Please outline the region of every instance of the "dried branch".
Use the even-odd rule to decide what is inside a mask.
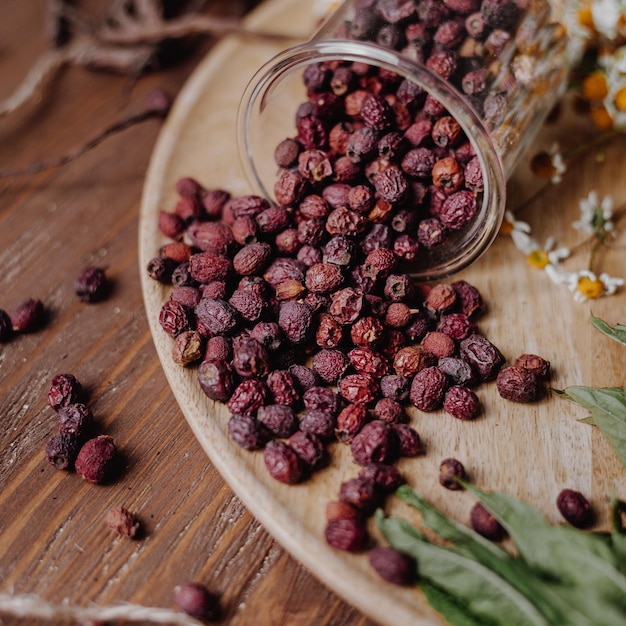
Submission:
[[[131,30],[120,30],[109,28],[102,29],[98,36],[101,41],[111,44],[124,45],[135,45],[141,43],[156,43],[168,39],[179,39],[200,34],[207,34],[219,37],[229,34],[234,34],[242,36],[273,41],[286,42],[294,41],[295,37],[291,35],[246,29],[241,24],[240,19],[215,16],[190,15],[185,16],[155,25],[143,24]]]
[[[26,175],[32,175],[43,171],[60,167],[76,159],[97,146],[107,138],[113,135],[123,131],[139,123],[152,119],[161,119],[165,117],[169,110],[169,106],[158,108],[151,108],[117,122],[108,127],[96,135],[82,146],[67,154],[51,160],[35,162],[24,168],[4,169],[0,168],[0,178],[16,177]]]
[[[240,19],[189,13],[168,20],[163,17],[163,7],[160,0],[115,0],[105,20],[92,22],[66,0],[48,0],[47,5],[48,32],[54,47],[39,58],[13,94],[0,103],[0,117],[15,111],[34,98],[47,81],[66,65],[110,70],[138,76],[149,67],[157,57],[162,44],[167,40],[180,40],[196,35],[211,35],[217,37],[228,34],[279,41],[293,41],[293,37],[277,33],[251,31],[243,27]]]

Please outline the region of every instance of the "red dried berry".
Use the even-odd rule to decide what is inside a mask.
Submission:
[[[539,393],[539,388],[536,376],[529,370],[520,367],[510,366],[501,370],[498,374],[496,380],[497,390],[501,397],[515,402],[526,403],[535,401],[538,397]]]
[[[131,538],[135,538],[141,531],[141,524],[133,514],[123,507],[115,507],[108,511],[105,518],[105,522],[108,528],[116,532],[117,534]]]
[[[108,482],[113,476],[117,469],[118,461],[118,454],[112,437],[105,435],[101,435],[87,441],[80,450],[76,459],[75,466],[76,472],[89,482],[97,484]]]
[[[75,285],[75,292],[83,302],[96,302],[105,298],[109,289],[109,284],[106,274],[105,269],[91,266],[83,269],[76,278]]]
[[[440,463],[439,470],[439,483],[448,490],[459,490],[463,489],[462,485],[456,480],[457,478],[464,479],[466,478],[465,468],[461,462],[454,458],[446,458]]]
[[[219,606],[217,597],[209,592],[205,586],[196,582],[188,582],[183,584],[176,586],[174,590],[174,602],[179,609],[188,615],[200,620],[213,620],[217,618],[219,614]]]
[[[287,444],[279,440],[269,441],[265,447],[264,452],[264,462],[271,476],[278,481],[288,484],[293,484],[298,482],[302,476],[302,468],[300,460],[295,451]]]
[[[53,409],[58,410],[62,407],[79,402],[83,399],[83,391],[82,386],[73,374],[58,374],[53,377],[48,393],[48,403]]]
[[[588,501],[582,493],[571,489],[564,489],[559,493],[556,501],[558,510],[566,521],[578,528],[584,528],[590,525],[593,520],[593,511]]]
[[[444,410],[455,418],[462,420],[470,420],[475,418],[480,410],[480,403],[478,398],[474,392],[466,386],[458,385],[453,385],[446,393],[444,401]]]
[[[345,518],[328,520],[324,532],[326,542],[332,547],[343,551],[354,552],[358,552],[366,548],[369,537],[363,522],[357,519]]]
[[[484,537],[493,541],[500,541],[505,535],[505,530],[498,521],[480,502],[476,502],[470,512],[470,520],[472,527],[476,532]]]
[[[382,579],[390,583],[398,585],[410,585],[415,581],[416,577],[417,569],[415,560],[409,555],[393,548],[387,547],[376,547],[368,552],[369,563]]]

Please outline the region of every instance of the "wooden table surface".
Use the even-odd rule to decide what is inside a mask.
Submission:
[[[151,120],[112,137],[71,164],[37,175],[0,180],[0,307],[9,310],[30,296],[42,299],[51,315],[45,329],[0,345],[0,594],[34,594],[51,603],[69,602],[80,607],[124,602],[172,609],[173,587],[187,580],[201,581],[221,596],[224,624],[249,624],[372,624],[309,574],[263,530],[221,478],[192,434],[168,387],[149,332],[141,293],[138,260],[138,213],[145,172],[161,125]],[[172,68],[150,74],[135,84],[128,77],[73,68],[60,73],[40,101],[0,120],[0,167],[18,167],[67,153],[119,119],[144,109],[149,92],[163,88],[174,95],[215,40],[204,38],[190,56]],[[51,377],[60,372],[73,373],[87,388],[98,429],[114,437],[125,457],[125,470],[113,485],[95,486],[50,466],[43,455],[46,442],[56,430],[56,416],[45,400]],[[47,44],[41,3],[34,0],[6,0],[0,22],[0,97],[9,96]],[[105,302],[84,304],[74,295],[74,278],[84,265],[106,266],[115,290]],[[147,531],[140,542],[115,537],[104,525],[104,515],[112,506],[124,506],[138,514]],[[239,9],[243,3],[211,2],[211,9],[224,14]],[[0,624],[33,624],[36,620],[14,620],[0,613]]]
[[[375,624],[329,590],[287,554],[253,518],[217,472],[194,437],[170,391],[152,342],[142,299],[137,245],[138,213],[145,173],[161,124],[153,119],[109,138],[73,163],[34,175],[0,179],[0,308],[10,310],[27,298],[41,298],[50,314],[44,329],[17,337],[0,347],[0,597],[31,594],[48,603],[89,607],[124,603],[172,609],[173,587],[188,580],[200,581],[221,596],[222,622],[235,626],[273,624],[306,626]],[[73,68],[61,72],[38,101],[0,120],[0,168],[19,167],[69,152],[115,121],[145,108],[146,96],[157,87],[175,94],[215,40],[206,38],[178,65],[152,73],[135,83],[128,77]],[[113,485],[90,485],[75,474],[55,470],[45,459],[44,446],[57,427],[57,417],[47,403],[47,390],[55,373],[72,373],[85,385],[99,431],[111,435],[123,452],[125,468]],[[41,3],[31,0],[4,0],[0,30],[0,99],[10,94],[47,44]],[[86,265],[105,266],[115,288],[108,299],[95,305],[81,302],[74,293],[74,277]],[[121,505],[136,513],[146,529],[143,538],[135,540],[115,536],[103,523],[107,510]],[[0,624],[67,623],[13,617],[0,611]],[[223,1],[211,5],[216,12],[240,10],[242,4]],[[613,146],[613,158],[621,153]],[[615,176],[614,167],[605,174]]]

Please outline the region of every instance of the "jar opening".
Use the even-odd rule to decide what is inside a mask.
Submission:
[[[238,138],[240,154],[247,177],[255,192],[275,202],[276,198],[272,191],[281,171],[272,156],[274,150],[283,139],[295,136],[295,122],[300,104],[310,100],[302,77],[307,68],[315,64],[342,62],[370,66],[409,80],[438,102],[458,123],[480,164],[484,187],[477,199],[476,215],[468,224],[457,230],[449,230],[444,244],[427,248],[421,245],[417,257],[409,264],[408,271],[422,280],[439,279],[457,272],[474,262],[491,244],[498,232],[504,214],[505,198],[505,178],[501,161],[487,130],[476,113],[457,89],[428,68],[377,45],[359,41],[330,39],[313,41],[286,50],[259,69],[246,88],[239,109]]]

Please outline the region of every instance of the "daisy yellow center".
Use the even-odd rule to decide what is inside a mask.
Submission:
[[[547,252],[538,248],[537,250],[534,250],[527,255],[527,259],[530,265],[536,268],[541,269],[545,268],[549,263],[549,257]]]
[[[504,220],[501,225],[500,230],[500,234],[501,234],[505,236],[509,235],[513,232],[514,228],[513,224],[509,221],[508,220]]]
[[[623,112],[626,111],[626,87],[622,87],[615,96],[615,105],[617,109]]]
[[[600,106],[593,107],[590,114],[593,122],[596,127],[601,130],[610,130],[613,125],[613,121],[608,111],[603,105],[598,105]]]
[[[600,100],[604,99],[608,93],[608,89],[605,75],[601,72],[593,72],[582,81],[582,94],[585,99],[589,101]]]
[[[600,280],[591,278],[584,276],[579,279],[577,289],[584,297],[591,299],[595,299],[601,296],[604,291],[604,285]]]
[[[578,11],[578,20],[581,25],[586,27],[593,28],[594,26],[593,18],[592,13],[590,7],[584,7]]]

